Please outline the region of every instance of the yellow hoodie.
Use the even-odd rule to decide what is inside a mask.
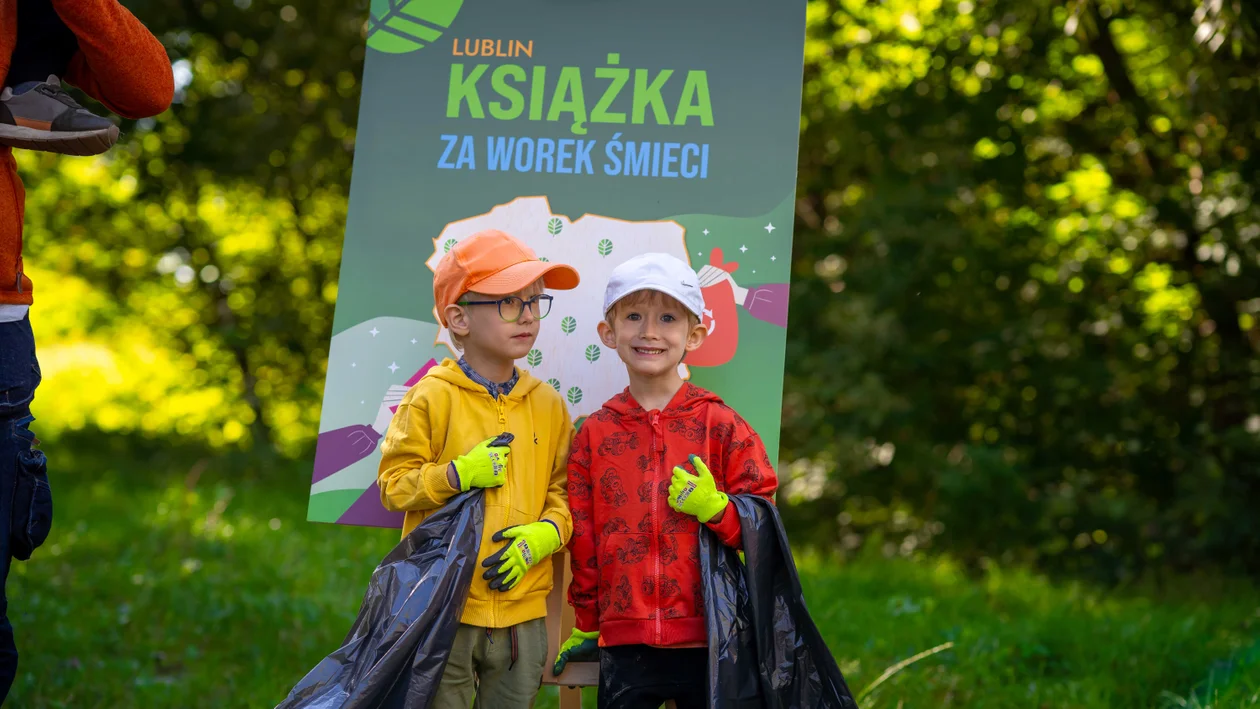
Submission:
[[[447,477],[447,464],[483,441],[504,432],[514,433],[505,485],[485,490],[485,522],[476,569],[460,622],[483,627],[500,628],[546,616],[546,596],[552,588],[551,563],[535,565],[514,588],[506,592],[490,590],[481,562],[506,544],[492,541],[493,533],[509,526],[550,519],[559,529],[562,547],[570,540],[572,525],[566,493],[567,459],[574,428],[561,395],[522,369],[510,394],[492,400],[486,389],[466,376],[455,361],[448,359],[432,369],[404,396],[384,438],[378,478],[383,505],[391,511],[405,511],[403,537],[460,491],[450,486]]]

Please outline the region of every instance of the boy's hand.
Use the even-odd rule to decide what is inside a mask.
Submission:
[[[674,468],[668,496],[668,504],[677,511],[694,516],[702,523],[706,523],[723,512],[729,501],[728,495],[717,490],[715,480],[706,465],[697,456],[693,455],[688,459],[696,471],[696,475],[689,474],[681,467]]]
[[[505,482],[508,459],[510,452],[508,445],[512,439],[506,433],[497,437],[486,440],[476,446],[466,454],[455,459],[452,464],[455,469],[459,489],[464,493],[473,487],[486,488],[502,486]]]
[[[561,646],[553,667],[553,675],[560,675],[568,662],[586,662],[598,660],[598,631],[584,632],[575,627],[570,636]]]
[[[508,590],[515,586],[528,570],[552,554],[561,546],[559,532],[555,525],[545,521],[509,527],[499,531],[491,538],[495,541],[511,540],[503,549],[487,558],[482,565],[490,568],[483,575],[492,590]]]

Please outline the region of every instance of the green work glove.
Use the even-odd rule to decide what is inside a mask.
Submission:
[[[503,434],[482,442],[465,454],[452,461],[461,492],[465,492],[474,487],[485,488],[502,486],[506,480],[507,463],[510,452],[508,446],[512,439],[511,434]]]
[[[714,478],[705,464],[693,454],[689,459],[697,474],[693,476],[681,467],[675,467],[668,491],[668,504],[677,511],[694,516],[702,523],[706,523],[725,509],[729,501],[728,495],[717,490]]]
[[[549,556],[561,546],[560,536],[556,525],[545,521],[507,527],[495,533],[493,541],[511,540],[506,546],[486,559],[482,565],[489,568],[482,577],[490,581],[490,589],[506,591],[515,586],[528,570]]]
[[[570,636],[561,646],[553,667],[553,674],[559,677],[568,662],[589,662],[598,660],[598,631],[584,632],[575,627]]]

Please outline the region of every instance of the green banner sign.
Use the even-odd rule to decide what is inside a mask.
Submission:
[[[560,391],[578,421],[628,384],[624,365],[596,336],[603,290],[612,268],[640,252],[668,252],[690,263],[702,281],[709,338],[685,363],[684,377],[720,395],[760,432],[773,460],[778,451],[805,19],[805,0],[373,0],[340,282],[308,519],[358,525],[401,526],[401,517],[383,510],[375,482],[381,440],[399,399],[427,370],[455,352],[433,309],[432,274],[439,259],[457,242],[483,229],[498,228],[527,243],[542,258],[575,266],[583,279],[578,290],[559,292],[533,351],[519,364]]]

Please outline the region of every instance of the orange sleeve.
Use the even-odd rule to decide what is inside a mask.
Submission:
[[[134,15],[115,0],[52,0],[53,6],[66,25],[76,36],[80,50],[71,60],[65,80],[101,102],[112,111],[127,118],[155,116],[168,108],[173,98],[174,88],[171,64],[164,47]]]

